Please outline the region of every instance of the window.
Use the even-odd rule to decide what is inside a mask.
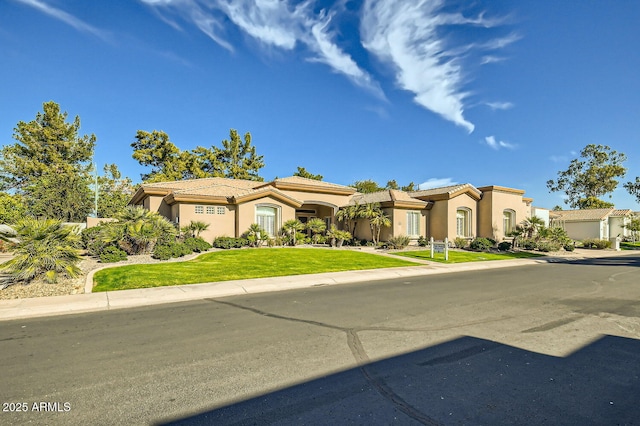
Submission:
[[[222,215],[226,214],[225,213],[225,208],[221,206],[218,206],[217,209],[217,214]]]
[[[413,211],[411,212],[407,212],[407,236],[415,236],[420,235],[420,213]]]
[[[457,236],[462,237],[470,237],[470,211],[466,209],[459,209],[456,213],[456,230]]]
[[[213,206],[206,206],[206,214],[214,214],[215,212],[215,207]]]
[[[201,205],[196,205],[195,208],[195,213],[198,214],[203,214],[204,212],[204,207]]]
[[[276,232],[278,224],[278,208],[270,206],[256,206],[256,223],[270,235],[272,236],[276,235]]]
[[[515,212],[511,210],[504,210],[503,213],[503,231],[505,235],[513,231],[514,227],[515,219],[514,221],[515,216]]]

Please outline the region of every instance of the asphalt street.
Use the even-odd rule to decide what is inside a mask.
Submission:
[[[0,322],[1,424],[447,424],[637,424],[640,411],[640,256],[623,256],[409,278],[212,299],[139,308]]]

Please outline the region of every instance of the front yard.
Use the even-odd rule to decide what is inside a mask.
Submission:
[[[212,282],[244,279],[369,269],[410,266],[416,266],[414,262],[377,255],[348,250],[275,248],[220,251],[204,254],[190,261],[153,264],[130,265],[106,269],[96,272],[94,276],[94,292]]]

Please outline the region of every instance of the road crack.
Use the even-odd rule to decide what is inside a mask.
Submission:
[[[305,324],[340,331],[345,333],[347,338],[347,344],[355,360],[359,370],[370,385],[384,398],[390,402],[400,411],[409,417],[422,424],[434,426],[441,424],[413,406],[396,393],[393,390],[384,380],[374,375],[366,366],[371,362],[365,350],[359,337],[358,332],[371,330],[380,331],[424,331],[422,330],[411,330],[384,328],[380,327],[366,328],[351,328],[338,326],[317,321],[285,316],[238,304],[214,299],[204,299],[209,301],[248,311],[266,317]]]

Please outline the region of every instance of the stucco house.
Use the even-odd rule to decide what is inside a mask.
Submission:
[[[412,192],[389,190],[366,194],[359,193],[352,187],[294,176],[265,182],[219,178],[211,178],[143,184],[134,195],[130,203],[158,212],[180,227],[188,225],[192,220],[210,223],[209,229],[200,235],[209,241],[218,236],[240,237],[253,223],[257,223],[271,235],[275,235],[285,221],[296,218],[305,224],[312,217],[322,218],[329,227],[332,223],[340,227],[335,215],[340,208],[354,204],[379,203],[382,209],[391,220],[392,226],[382,230],[381,241],[399,235],[407,235],[416,241],[420,236],[437,240],[483,236],[500,240],[521,221],[530,216],[532,200],[523,196],[524,191],[500,186],[488,186],[477,188],[470,184],[465,184]],[[356,231],[357,238],[371,240],[371,232],[367,220],[360,219]]]
[[[565,229],[569,237],[575,240],[594,239],[607,239],[618,237],[624,238],[630,235],[630,231],[624,227],[631,222],[632,215],[632,211],[628,209],[622,210],[611,208],[606,208],[602,209],[592,209],[551,211],[550,216],[551,226],[557,226]]]

